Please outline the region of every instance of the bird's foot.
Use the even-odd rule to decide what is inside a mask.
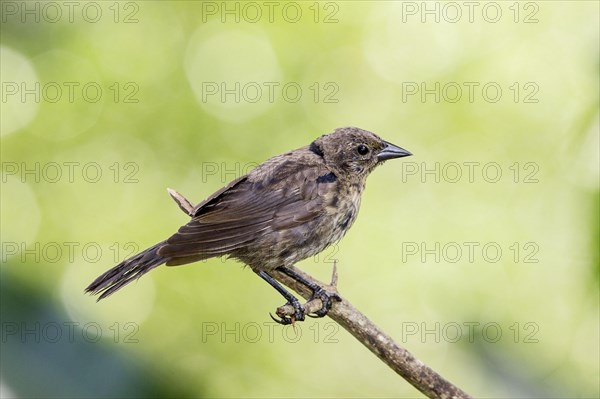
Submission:
[[[337,270],[336,263],[334,263],[331,282],[328,286],[323,287],[312,281],[308,280],[300,274],[291,269],[281,267],[280,271],[309,288],[312,292],[310,299],[303,305],[304,315],[311,317],[320,318],[326,316],[332,307],[334,301],[340,302],[343,300],[337,292]],[[288,299],[288,303],[278,308],[276,314],[283,320],[294,317],[298,320],[304,320],[296,317],[297,313],[297,308]],[[291,321],[284,324],[294,323]]]
[[[296,306],[289,302],[284,305],[277,308],[276,313],[282,320],[281,321],[276,319],[271,316],[275,321],[281,324],[293,324],[294,321],[303,321],[305,315],[314,318],[320,318],[327,315],[332,306],[334,301],[340,302],[343,299],[338,295],[336,291],[329,291],[324,288],[319,287],[313,291],[313,295],[311,297],[304,305],[300,305],[303,312],[303,316],[299,318],[298,309]]]
[[[312,295],[308,302],[310,302],[316,299],[320,299],[322,305],[320,309],[308,315],[309,317],[320,318],[326,316],[328,312],[331,308],[334,300],[338,302],[342,301],[341,297],[335,292],[330,292],[321,287],[317,288],[319,289],[314,290]]]
[[[303,321],[305,318],[305,309],[296,298],[295,300],[287,302],[284,306],[280,307],[276,312],[280,319],[275,318],[271,313],[269,313],[272,319],[276,322],[280,324],[285,325],[293,324],[297,321]],[[278,310],[284,307],[287,307],[288,305],[294,308],[294,312],[291,316]]]

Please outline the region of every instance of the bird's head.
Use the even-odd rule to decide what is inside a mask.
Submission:
[[[398,158],[412,155],[410,152],[383,140],[373,133],[356,127],[345,127],[336,129],[333,133],[321,136],[310,145],[311,150],[321,153],[327,165],[341,176],[354,176],[360,178],[364,178],[378,165],[389,159]]]

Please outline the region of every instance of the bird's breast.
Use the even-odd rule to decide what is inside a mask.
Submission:
[[[335,202],[335,206],[331,207],[332,216],[330,226],[331,232],[330,237],[330,243],[336,242],[342,238],[355,221],[360,207],[362,190],[360,186],[350,185],[341,189]]]
[[[298,223],[285,227],[280,226],[275,229],[269,229],[260,237],[245,249],[234,254],[235,257],[250,265],[253,269],[268,270],[281,266],[290,266],[301,260],[314,256],[341,239],[356,220],[361,200],[362,187],[332,181],[328,189],[317,194],[321,199],[316,202],[321,204],[314,209],[321,209],[317,216],[309,218],[302,223]],[[265,252],[269,256],[264,256]]]

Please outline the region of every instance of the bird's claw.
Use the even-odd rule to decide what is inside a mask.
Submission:
[[[294,308],[295,312],[294,314],[290,316],[286,315],[282,315],[278,314],[281,319],[277,319],[270,313],[271,318],[276,322],[280,324],[285,325],[293,324],[297,321],[303,321],[305,318],[305,312],[304,308],[299,301],[288,302],[286,305],[290,305]]]
[[[309,317],[317,318],[321,318],[325,316],[331,308],[334,300],[339,302],[343,299],[335,292],[329,292],[322,288],[318,288],[320,289],[314,291],[309,301],[317,298],[321,300],[323,306],[318,311],[314,312],[314,315],[308,314]]]

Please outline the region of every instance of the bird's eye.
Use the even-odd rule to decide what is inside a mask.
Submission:
[[[358,153],[359,154],[364,156],[365,155],[369,153],[369,149],[366,145],[362,144],[359,144],[356,149]]]

